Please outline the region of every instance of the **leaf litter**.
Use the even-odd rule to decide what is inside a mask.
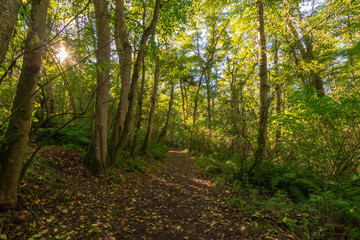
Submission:
[[[25,179],[21,184],[18,208],[1,215],[1,226],[0,239],[131,239],[256,239],[266,237],[269,229],[259,227],[248,219],[241,217],[238,209],[227,206],[224,199],[229,195],[231,191],[213,185],[208,177],[200,170],[195,168],[194,163],[189,154],[179,151],[169,151],[169,161],[162,166],[160,171],[139,173],[116,169],[114,174],[115,182],[105,178],[94,178],[82,164],[82,154],[72,149],[56,146],[51,146],[43,149],[38,161],[34,164]],[[289,234],[282,231],[273,231],[278,233],[281,240]]]

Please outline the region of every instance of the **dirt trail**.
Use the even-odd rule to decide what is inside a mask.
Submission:
[[[129,203],[133,209],[127,213],[131,216],[136,216],[135,219],[127,219],[125,224],[136,231],[130,234],[125,232],[119,233],[115,236],[120,239],[124,238],[133,239],[247,239],[249,236],[245,226],[241,225],[241,219],[237,217],[233,209],[229,209],[224,201],[224,194],[213,186],[207,177],[199,170],[195,168],[193,160],[184,152],[174,150],[169,152],[169,159],[162,174],[150,174],[143,180],[140,190],[133,194],[133,201]]]
[[[157,239],[161,240],[176,239],[250,239],[259,239],[261,234],[254,231],[251,220],[239,218],[235,209],[228,208],[224,199],[229,195],[228,191],[214,187],[202,171],[195,168],[193,161],[187,153],[174,150],[169,152],[169,160],[158,173],[133,173],[118,169],[113,180],[92,177],[83,166],[81,154],[70,149],[55,146],[45,148],[41,154],[42,160],[36,163],[21,185],[19,208],[1,216],[0,232],[3,240],[6,234],[7,239],[111,239]]]

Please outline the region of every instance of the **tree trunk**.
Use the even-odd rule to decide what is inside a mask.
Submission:
[[[134,115],[134,110],[136,102],[136,95],[139,76],[140,68],[145,52],[145,47],[149,37],[153,34],[154,31],[159,18],[159,14],[162,6],[161,0],[156,0],[155,4],[154,13],[152,20],[149,26],[145,30],[142,36],[139,46],[139,51],[135,63],[133,71],[132,78],[129,95],[128,97],[129,103],[124,125],[124,129],[121,136],[118,141],[114,150],[110,163],[112,167],[120,157],[122,152],[124,148],[133,125]]]
[[[238,92],[236,88],[237,78],[236,80],[237,71],[238,70],[234,69],[230,72],[231,77],[230,86],[230,109],[231,107],[230,114],[231,124],[232,128],[233,140],[231,145],[231,149],[232,155],[236,150],[235,146],[237,143],[236,139],[238,132],[238,126],[236,116],[238,112],[239,105],[238,96]]]
[[[188,128],[187,123],[188,113],[187,115],[188,107],[187,92],[186,87],[184,84],[184,82],[180,82],[180,87],[182,100],[183,118],[184,129],[186,132]],[[185,148],[188,149],[189,147],[189,141],[188,134],[185,134],[185,140],[184,138]]]
[[[276,96],[276,113],[277,117],[280,117],[281,113],[281,106],[282,102],[281,97],[282,93],[281,92],[281,85],[279,81],[279,71],[278,62],[279,42],[276,40],[274,47],[275,47],[274,52],[275,52],[274,57],[274,77],[276,82],[275,86]],[[277,152],[279,143],[280,142],[281,132],[281,126],[279,122],[278,122],[276,126],[275,146],[275,152]]]
[[[19,11],[20,5],[22,1],[20,0],[0,0],[0,54],[0,65],[2,64],[5,58],[8,49],[8,45],[10,41],[15,23],[16,23],[17,16]]]
[[[146,52],[142,60],[142,79],[141,84],[140,93],[138,97],[138,106],[136,118],[136,125],[135,129],[131,133],[129,140],[130,150],[130,154],[133,158],[135,156],[136,152],[138,137],[138,133],[141,127],[142,120],[143,114],[143,98],[145,87],[146,73],[146,69],[145,58]],[[143,6],[142,23],[145,31],[146,17],[146,3],[147,2],[143,1]]]
[[[156,56],[156,64],[154,78],[153,90],[151,98],[151,105],[149,115],[147,130],[143,144],[141,150],[142,153],[146,154],[150,144],[152,132],[153,125],[153,121],[155,116],[156,105],[157,99],[158,86],[160,74],[160,61],[158,56]]]
[[[96,56],[97,60],[97,88],[96,92],[95,115],[94,137],[93,148],[93,153],[89,154],[88,166],[93,175],[105,174],[105,167],[107,156],[107,131],[108,105],[110,85],[109,79],[110,65],[110,33],[107,9],[107,4],[105,0],[94,0],[94,4],[96,17],[97,43],[97,52]]]
[[[297,30],[294,27],[290,19],[290,6],[288,6],[288,9],[286,15],[286,24],[289,30],[290,34],[293,39],[295,43],[295,47],[299,50],[302,60],[307,63],[310,63],[315,60],[313,53],[313,48],[310,37],[307,36],[303,38],[305,42],[305,48],[302,44],[301,39],[298,34]],[[325,95],[325,93],[322,80],[318,73],[311,69],[308,73],[308,76],[310,80],[310,85],[312,85],[317,90],[317,94],[319,98]]]
[[[255,155],[255,161],[249,172],[251,173],[254,168],[265,158],[267,142],[267,134],[268,116],[269,100],[268,102],[269,90],[269,86],[267,74],[267,61],[266,44],[266,40],[264,28],[263,5],[263,0],[256,0],[257,12],[258,37],[259,50],[259,54],[260,82],[260,106],[259,113],[260,111],[259,125],[258,140],[257,138],[258,146],[257,151]]]
[[[119,60],[121,80],[121,86],[120,99],[119,103],[112,136],[111,143],[111,150],[113,149],[120,136],[124,126],[125,117],[128,109],[128,95],[130,90],[131,70],[132,62],[131,64],[132,56],[132,48],[127,35],[127,30],[125,22],[125,15],[124,0],[115,0],[116,10],[115,33],[115,42]]]
[[[145,90],[146,71],[145,58],[144,56],[142,63],[142,79],[141,84],[140,93],[138,97],[138,106],[136,120],[136,127],[134,132],[134,136],[130,144],[130,154],[133,158],[135,155],[138,138],[138,133],[141,127],[142,120],[143,116],[143,97]]]
[[[346,24],[348,32],[350,43],[351,48],[354,48],[355,44],[354,43],[353,37],[352,24],[350,15],[348,13],[347,17],[347,21]],[[354,82],[356,78],[355,76],[354,69],[354,61],[353,54],[350,54],[348,59],[350,67],[351,77],[351,81]]]
[[[5,135],[4,143],[1,147],[0,184],[0,209],[6,209],[11,208],[15,206],[17,202],[17,189],[25,151],[27,144],[30,127],[32,120],[33,102],[37,84],[39,78],[43,52],[44,41],[46,30],[46,19],[49,0],[33,0],[31,10],[31,23],[25,44],[25,51],[23,59],[23,64],[12,109],[12,115],[9,121],[9,125]]]
[[[211,138],[211,130],[212,122],[211,105],[211,87],[210,83],[211,79],[211,66],[209,69],[208,67],[208,71],[205,77],[207,93],[207,105],[208,123],[208,127],[209,135]]]
[[[168,108],[167,115],[164,125],[161,130],[158,138],[158,142],[161,142],[165,135],[166,135],[170,120],[171,113],[174,100],[174,92],[175,84],[171,83],[170,97],[169,104]]]

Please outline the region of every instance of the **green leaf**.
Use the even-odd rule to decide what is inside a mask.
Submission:
[[[7,239],[7,235],[5,234],[0,234],[0,239],[6,240]]]
[[[32,238],[37,238],[42,236],[42,234],[40,233],[33,235]]]

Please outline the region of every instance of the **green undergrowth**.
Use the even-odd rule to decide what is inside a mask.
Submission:
[[[39,144],[43,144],[44,140],[44,145],[51,146],[51,145],[64,146],[69,147],[84,153],[85,148],[88,146],[91,141],[92,131],[88,126],[84,125],[80,126],[74,125],[69,125],[58,131],[56,127],[43,128],[39,128],[37,132],[36,139]],[[53,136],[49,138],[50,135],[54,135]]]
[[[133,157],[130,156],[129,152],[125,151],[121,160],[117,161],[116,166],[118,168],[122,168],[128,171],[133,172],[143,172],[147,170],[151,172],[155,172],[159,170],[163,163],[167,161],[167,156],[168,150],[166,145],[156,142],[151,142],[150,146],[146,155],[142,156],[138,155]]]
[[[240,209],[244,217],[250,218],[263,228],[277,228],[277,231],[289,230],[296,239],[337,239],[341,238],[360,239],[360,199],[360,183],[357,176],[345,181],[333,181],[316,178],[314,173],[304,171],[300,172],[291,171],[288,166],[276,165],[272,163],[265,163],[258,168],[252,176],[244,175],[237,156],[229,156],[225,154],[202,156],[196,158],[197,167],[201,168],[211,176],[217,184],[230,185],[236,194],[227,198],[227,204]]]

